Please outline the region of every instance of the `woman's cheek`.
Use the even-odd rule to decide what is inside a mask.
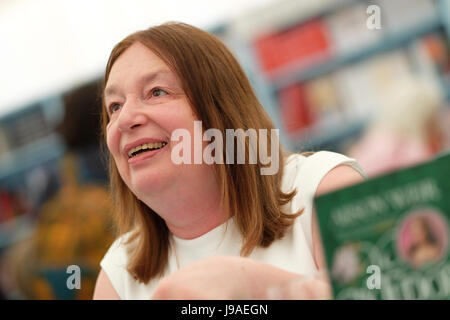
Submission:
[[[115,158],[119,155],[120,151],[120,136],[116,129],[115,131],[113,125],[111,125],[111,126],[107,128],[106,135],[106,140],[109,151],[113,156]]]

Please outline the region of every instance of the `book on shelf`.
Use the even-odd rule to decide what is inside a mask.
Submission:
[[[412,58],[413,68],[422,74],[430,76],[432,78],[444,77],[450,75],[450,50],[448,41],[443,33],[433,33],[415,40],[410,47],[410,54]]]
[[[336,85],[346,113],[349,119],[366,119],[375,115],[389,93],[389,90],[397,83],[403,79],[411,76],[411,66],[405,51],[402,49],[396,51],[383,54],[365,60],[359,63],[353,64],[338,70],[333,74]]]
[[[425,163],[386,174],[315,198],[315,204],[330,278],[335,299],[450,299],[450,268],[449,245],[450,199],[448,195],[450,188],[450,152]]]
[[[1,223],[10,219],[14,217],[14,209],[12,199],[9,193],[8,193],[4,190],[0,190],[0,223]]]
[[[10,144],[8,141],[8,137],[5,131],[0,124],[0,166],[3,161],[7,161],[10,156]]]
[[[29,212],[30,208],[29,204],[23,195],[20,194],[20,192],[8,190],[0,187],[0,224],[5,222],[10,221],[17,217],[25,214]]]
[[[317,122],[320,122],[322,126],[334,125],[337,123],[341,123],[345,119],[337,88],[331,75],[327,74],[313,79],[304,83],[304,90],[307,101],[316,116]]]
[[[364,118],[369,113],[376,108],[376,95],[373,90],[373,86],[370,80],[369,68],[366,62],[364,62],[357,64],[353,64],[340,69],[333,73],[333,77],[338,91],[341,102],[344,107],[344,114],[347,119],[351,120]]]
[[[316,116],[310,106],[305,95],[305,92],[303,84],[294,84],[279,91],[279,102],[282,119],[285,130],[288,134],[298,134],[302,130],[312,125],[316,121]]]
[[[301,69],[315,64],[326,59],[330,56],[330,47],[328,29],[321,19],[316,19],[285,30],[259,37],[255,42],[254,46],[263,71],[270,76],[281,73],[292,71],[292,69]]]
[[[420,25],[436,19],[438,15],[436,1],[432,0],[413,0],[415,1],[407,0],[376,0],[372,3],[380,7],[382,26],[388,33],[395,33],[408,31],[412,27]]]
[[[357,3],[353,5],[344,7],[344,8],[330,14],[324,19],[330,34],[332,44],[335,55],[340,56],[351,53],[357,52],[378,42],[383,37],[383,29],[377,30],[372,30],[367,27],[367,22],[368,16],[366,12],[367,4],[361,3]]]

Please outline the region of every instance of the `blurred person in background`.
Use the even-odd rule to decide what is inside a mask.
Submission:
[[[340,154],[321,151],[308,156],[284,152],[270,134],[273,124],[257,99],[247,78],[237,61],[220,40],[206,32],[184,23],[166,23],[130,35],[115,46],[111,53],[106,69],[103,96],[103,130],[110,154],[110,176],[119,236],[102,259],[94,299],[325,299],[331,297],[328,278],[319,272],[326,270],[318,227],[313,207],[313,196],[364,180],[362,171],[354,160]],[[175,164],[171,157],[178,144],[170,139],[176,129],[185,129],[193,138],[194,120],[202,120],[202,131],[213,128],[225,135],[225,129],[266,129],[268,145],[276,144],[276,150],[271,152],[271,160],[279,158],[279,170],[273,175],[262,175],[260,169],[266,167],[259,159],[256,164],[187,164]],[[189,156],[194,154],[194,142],[188,138],[188,151]],[[226,150],[214,151],[222,153],[225,160]],[[202,148],[208,146],[204,140]]]
[[[431,80],[411,76],[411,78],[399,79],[393,87],[386,94],[380,106],[364,134],[349,150],[348,154],[357,160],[368,176],[375,176],[401,168],[418,164],[428,160],[440,150],[440,137],[438,120],[440,107],[444,104],[443,98],[438,86]]]
[[[110,220],[112,205],[107,188],[107,170],[99,148],[98,82],[94,82],[77,89],[64,96],[65,115],[59,129],[64,139],[67,149],[66,153],[61,160],[60,174],[61,188],[39,208],[34,232],[31,237],[9,248],[3,257],[2,270],[2,285],[10,298],[27,299],[91,299],[94,291],[95,279],[99,270],[99,264],[104,252],[113,241],[113,228]],[[66,269],[71,265],[78,265],[81,271],[81,289],[69,289],[66,281],[70,275]]]

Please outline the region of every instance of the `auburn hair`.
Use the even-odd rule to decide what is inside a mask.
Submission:
[[[178,77],[190,104],[205,129],[214,128],[218,129],[225,135],[226,129],[255,129],[259,133],[259,129],[267,129],[268,151],[271,145],[271,130],[275,127],[264,109],[259,102],[245,74],[234,56],[218,38],[198,28],[182,23],[170,22],[133,33],[114,46],[107,63],[102,93],[102,133],[106,139],[106,127],[109,120],[104,101],[104,91],[112,66],[120,55],[135,42],[140,42],[161,58]],[[255,247],[268,247],[274,240],[282,238],[286,230],[301,213],[284,213],[281,207],[291,201],[297,191],[282,193],[281,186],[284,163],[283,152],[281,146],[278,150],[279,170],[275,175],[260,175],[260,169],[265,166],[260,163],[239,165],[227,164],[214,164],[221,190],[224,209],[232,216],[244,239],[240,254],[247,257]],[[167,265],[170,247],[170,233],[163,219],[132,193],[121,178],[113,159],[109,154],[110,185],[113,198],[116,202],[115,214],[118,236],[129,233],[127,244],[132,244],[127,269],[139,281],[145,283],[157,276],[162,276]]]

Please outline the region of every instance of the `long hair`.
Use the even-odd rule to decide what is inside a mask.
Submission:
[[[103,93],[112,67],[120,55],[135,42],[140,42],[162,59],[179,78],[186,96],[196,115],[202,122],[204,129],[215,128],[219,130],[225,135],[227,129],[266,129],[269,151],[271,147],[271,130],[275,127],[259,102],[244,72],[235,58],[222,42],[213,35],[187,24],[171,22],[133,33],[120,42],[113,48],[106,67]],[[274,240],[282,238],[286,230],[301,212],[295,214],[282,212],[282,207],[294,197],[295,190],[284,194],[281,189],[284,161],[282,149],[278,148],[279,170],[275,175],[260,175],[260,169],[265,166],[260,163],[240,165],[214,164],[221,190],[222,201],[225,211],[234,217],[235,222],[243,237],[244,241],[241,251],[241,256],[248,256],[255,247],[268,247]],[[163,275],[168,261],[170,233],[163,219],[134,195],[122,180],[113,159],[109,155],[109,164],[111,191],[116,202],[115,216],[119,235],[130,232],[129,243],[133,243],[127,270],[139,281],[145,283],[154,277]],[[103,96],[102,103],[102,132],[106,139],[106,127],[109,120]]]

